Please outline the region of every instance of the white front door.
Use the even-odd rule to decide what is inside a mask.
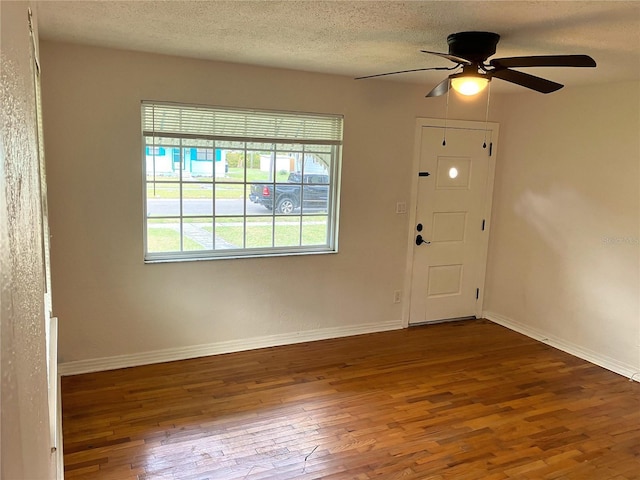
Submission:
[[[445,132],[440,120],[419,120],[417,147],[417,187],[415,213],[412,217],[412,248],[409,323],[414,324],[459,318],[480,316],[484,281],[497,135],[497,125],[492,123],[449,121]],[[446,145],[441,145],[446,137]]]

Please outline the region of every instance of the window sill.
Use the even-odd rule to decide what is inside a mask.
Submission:
[[[178,254],[171,257],[164,256],[155,258],[153,257],[147,257],[143,260],[145,264],[177,263],[184,262],[207,261],[244,259],[253,258],[263,258],[278,257],[297,256],[337,254],[339,249],[335,249],[331,249],[295,251],[287,251],[277,252],[271,251],[268,253],[264,252],[246,253],[246,251],[243,253],[225,255],[207,256],[204,255],[195,257],[190,255],[188,256]]]

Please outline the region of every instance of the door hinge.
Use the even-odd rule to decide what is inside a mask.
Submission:
[[[489,147],[489,156],[492,156],[492,152],[493,144],[494,143],[490,142]]]
[[[482,222],[482,231],[486,230],[485,229],[485,219],[483,219]]]
[[[479,298],[479,288],[477,288],[476,291],[476,300],[480,299]]]
[[[430,173],[425,171],[424,172],[420,172],[419,171],[418,176],[422,177],[426,176],[430,176]]]

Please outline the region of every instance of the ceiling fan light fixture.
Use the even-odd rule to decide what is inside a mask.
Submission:
[[[466,96],[472,96],[478,94],[486,88],[489,82],[489,78],[476,74],[468,74],[463,72],[460,76],[452,76],[451,83],[452,88],[459,93]]]
[[[364,76],[356,79],[369,78],[413,72],[435,70],[455,70],[462,66],[462,72],[444,78],[425,97],[436,97],[448,94],[451,88],[463,95],[471,97],[485,90],[491,80],[495,78],[545,94],[560,90],[564,85],[511,68],[542,67],[596,67],[595,59],[583,54],[526,56],[493,58],[487,64],[487,60],[495,54],[500,35],[491,32],[473,31],[453,33],[447,37],[448,53],[442,53],[423,49],[421,52],[449,60],[457,65],[453,67],[428,67]]]

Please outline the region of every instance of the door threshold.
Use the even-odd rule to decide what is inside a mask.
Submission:
[[[410,323],[408,326],[409,328],[442,323],[454,322],[466,320],[474,320],[478,318],[474,316],[468,316],[466,317],[460,317],[445,319],[434,320],[415,323]]]

